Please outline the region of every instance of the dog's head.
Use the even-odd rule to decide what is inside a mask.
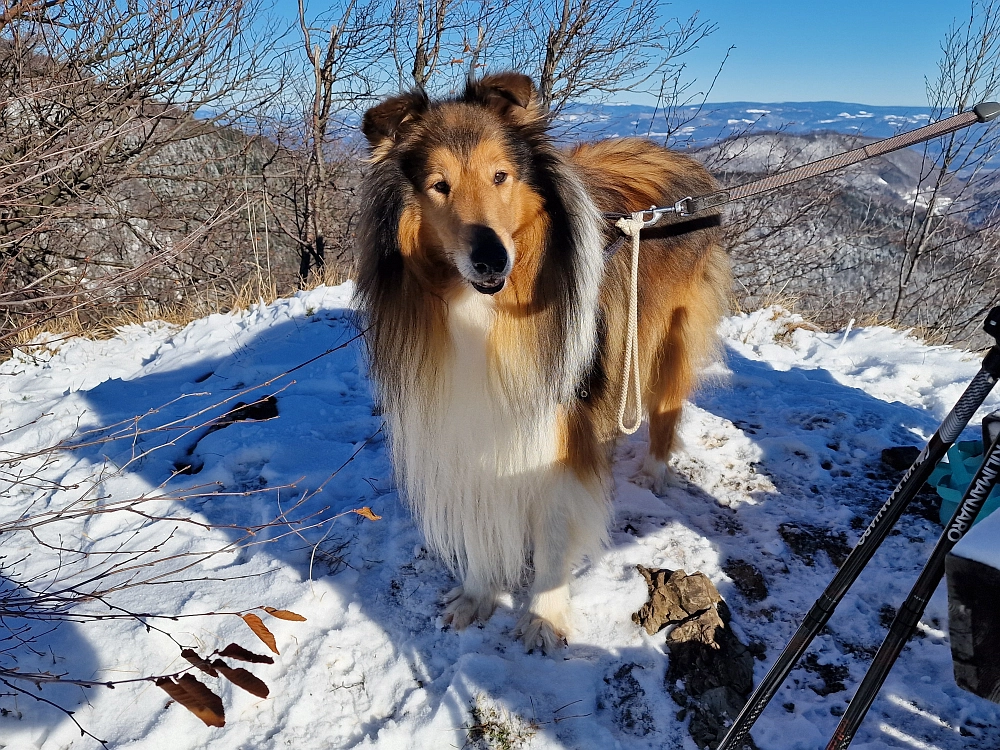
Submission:
[[[412,186],[418,209],[420,243],[435,248],[450,260],[460,277],[481,293],[494,294],[502,290],[518,256],[519,237],[533,225],[544,203],[535,185],[530,141],[544,132],[544,112],[538,102],[537,91],[529,78],[516,73],[502,73],[469,82],[461,97],[434,104],[420,91],[389,98],[366,113],[361,127],[370,144],[373,162],[394,160]]]

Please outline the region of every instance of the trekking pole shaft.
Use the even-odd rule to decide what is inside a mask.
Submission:
[[[921,573],[895,618],[884,641],[828,745],[826,750],[846,750],[860,726],[903,648],[914,632],[931,596],[943,576],[946,556],[972,525],[997,482],[1000,471],[1000,436],[991,445],[957,508],[938,541]]]
[[[886,537],[909,503],[929,477],[934,468],[967,425],[1000,377],[1000,346],[994,346],[987,355],[983,366],[881,508],[833,579],[813,606],[780,655],[750,697],[717,750],[737,750],[755,722],[815,637],[831,617],[834,610]]]

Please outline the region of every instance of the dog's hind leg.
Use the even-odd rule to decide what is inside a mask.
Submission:
[[[638,483],[661,495],[676,481],[667,463],[672,452],[678,445],[677,429],[680,421],[684,401],[696,382],[698,364],[703,356],[704,345],[699,340],[698,321],[692,321],[688,308],[681,307],[673,309],[665,334],[652,352],[653,359],[648,369],[649,377],[644,393],[649,417],[649,452],[643,463]]]

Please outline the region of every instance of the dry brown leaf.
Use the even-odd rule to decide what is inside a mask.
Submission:
[[[194,666],[213,677],[218,677],[218,673],[207,660],[203,658],[191,649],[183,649],[180,655]]]
[[[225,726],[224,710],[221,698],[215,694],[190,674],[184,674],[175,682],[168,678],[162,678],[156,681],[156,685],[160,687],[173,699],[193,713],[208,726],[221,727]]]
[[[277,648],[275,638],[265,625],[259,616],[249,613],[241,616],[254,633],[273,653],[278,654],[280,653]]]
[[[230,643],[224,650],[215,652],[219,655],[223,657],[236,659],[247,662],[253,663],[274,664],[273,658],[269,656],[256,654],[235,643]]]
[[[267,698],[269,694],[269,688],[265,683],[247,670],[243,668],[232,668],[220,659],[216,659],[211,665],[220,672],[232,683],[252,694],[260,698]]]
[[[306,621],[306,618],[296,613],[286,610],[265,606],[263,608],[265,612],[274,617],[282,620],[302,622]]]
[[[359,509],[354,509],[353,512],[371,521],[376,521],[381,520],[382,517],[376,514],[372,511],[370,507],[366,506]]]

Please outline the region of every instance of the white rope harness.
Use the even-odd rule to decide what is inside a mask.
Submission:
[[[618,413],[618,428],[623,433],[629,435],[637,431],[642,421],[642,413],[637,319],[638,269],[640,230],[648,223],[642,218],[649,211],[633,213],[630,217],[618,219],[615,226],[632,239],[631,261],[629,285],[629,302],[622,383]],[[630,383],[633,387],[633,409],[630,426],[625,424],[626,414],[629,399]]]

